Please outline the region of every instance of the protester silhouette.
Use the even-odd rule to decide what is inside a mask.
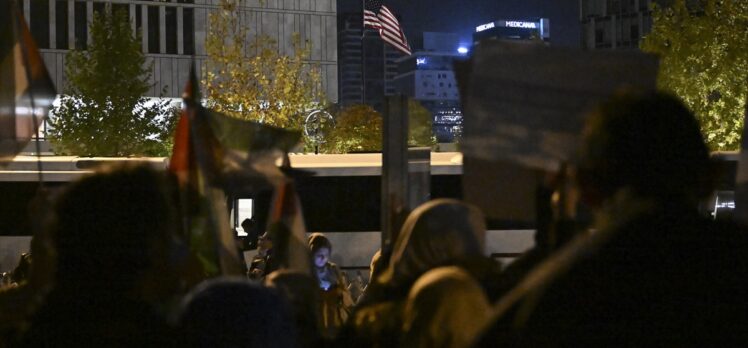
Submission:
[[[299,347],[308,348],[321,347],[326,343],[322,336],[320,310],[320,294],[317,280],[311,276],[294,270],[282,269],[273,272],[264,278],[264,284],[271,288],[277,289],[279,294],[283,297],[290,306],[294,319],[297,335],[297,342]]]
[[[49,208],[51,195],[47,189],[39,189],[29,205],[28,211],[29,225],[33,232],[33,236],[30,243],[30,251],[25,258],[28,263],[28,271],[24,280],[4,289],[0,288],[0,346],[19,346],[24,333],[28,328],[30,320],[52,287],[55,264],[55,254],[51,244],[51,240],[47,226],[49,222],[51,213]],[[13,276],[7,271],[8,281]],[[32,263],[30,255],[34,255]]]
[[[453,199],[438,199],[425,203],[417,208],[408,216],[396,241],[387,268],[382,271],[379,277],[370,281],[365,297],[361,299],[341,339],[341,344],[349,345],[380,346],[398,346],[402,325],[403,308],[409,292],[418,278],[431,269],[442,266],[459,265],[487,288],[493,288],[490,284],[496,278],[499,268],[497,263],[483,255],[486,228],[483,215],[477,208]]]
[[[642,94],[627,92],[613,97],[599,107],[589,116],[584,130],[577,174],[581,197],[597,214],[591,234],[577,237],[536,268],[494,306],[494,318],[477,346],[564,346],[657,345],[676,346],[745,344],[748,333],[745,328],[748,323],[748,277],[747,233],[729,222],[714,222],[697,211],[698,204],[713,188],[713,167],[696,119],[677,98],[661,93]]]
[[[105,169],[71,184],[55,202],[51,241],[56,257],[53,288],[34,317],[25,338],[26,346],[163,346],[173,342],[172,332],[163,316],[156,312],[156,303],[174,294],[179,281],[171,270],[171,247],[174,234],[175,216],[164,174],[143,165],[124,165]]]
[[[249,278],[255,280],[260,280],[277,269],[279,268],[273,251],[274,244],[269,232],[267,232],[258,237],[258,254],[254,256],[253,260],[251,261],[249,269],[247,273]]]
[[[245,279],[218,278],[201,284],[185,297],[179,321],[180,347],[253,347],[284,348],[296,347],[294,324],[290,311],[287,305],[276,292]]]
[[[476,280],[462,268],[453,266],[437,268],[429,271],[419,278],[410,290],[404,309],[402,334],[402,347],[456,348],[465,347],[472,341],[487,318],[489,314],[488,308],[490,304],[484,290]]]
[[[257,224],[254,217],[246,219],[244,219],[241,224],[241,226],[246,234],[245,239],[245,245],[244,250],[252,250],[257,249],[258,245],[259,231]]]

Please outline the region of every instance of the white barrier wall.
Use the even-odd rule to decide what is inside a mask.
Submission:
[[[29,252],[31,237],[21,236],[5,236],[0,238],[0,272],[5,272],[12,271],[17,265],[22,253]]]
[[[372,257],[381,246],[380,232],[325,232],[333,247],[331,261],[342,267],[363,268],[368,268]],[[485,255],[500,254],[498,258],[504,263],[509,262],[517,255],[534,246],[534,230],[491,230],[487,232]],[[19,236],[5,236],[0,238],[0,272],[9,271],[15,267],[22,253],[29,250],[31,237]],[[251,260],[253,253],[249,252],[246,257]]]

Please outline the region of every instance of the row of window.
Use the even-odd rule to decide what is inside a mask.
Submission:
[[[423,82],[423,87],[428,87],[431,85],[427,82]],[[444,87],[444,82],[439,82],[439,87]],[[448,83],[447,86],[448,88],[452,88],[452,83]]]
[[[633,42],[637,42],[640,38],[639,28],[638,25],[634,25],[629,28],[629,40],[627,41]],[[605,43],[605,30],[601,28],[595,29],[595,44]],[[620,42],[620,37],[618,39]]]
[[[32,35],[40,48],[73,49],[87,49],[88,25],[92,18],[87,17],[87,2],[75,0],[52,0],[54,8],[54,22],[50,17],[50,0],[28,0],[30,12],[29,24]],[[112,12],[123,11],[136,19],[136,30],[143,40],[147,40],[146,53],[156,53],[179,54],[177,24],[178,11],[176,7],[170,6],[155,6],[137,5],[133,7],[134,13],[130,13],[131,8],[129,4],[114,3],[110,4]],[[194,36],[194,9],[186,7],[182,9],[183,32],[182,33],[183,54],[194,54],[195,49]],[[93,13],[100,14],[106,12],[107,3],[99,2],[93,2]],[[165,12],[165,24],[161,25],[159,13],[162,7]],[[51,44],[50,29],[54,29],[54,45]],[[147,35],[143,35],[143,21],[147,23]],[[165,37],[165,47],[161,47],[160,43],[161,37]],[[179,0],[178,3],[191,3],[195,0]],[[72,19],[68,5],[73,2]],[[18,1],[19,8],[23,12],[23,1]],[[70,34],[73,38],[74,47],[70,47]],[[72,34],[69,29],[69,24],[72,20],[73,25]],[[144,14],[143,6],[147,7]],[[50,28],[53,22],[55,27]]]

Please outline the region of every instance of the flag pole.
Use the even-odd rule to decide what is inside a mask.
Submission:
[[[362,98],[361,103],[363,106],[366,102],[366,86],[365,81],[366,83],[365,62],[366,62],[365,57],[365,43],[366,25],[364,24],[365,16],[365,0],[362,0],[362,15],[361,22],[362,26],[361,45],[361,71],[362,75],[361,80]]]
[[[38,132],[39,125],[36,116],[35,97],[34,99],[33,88],[28,89],[33,126],[35,133],[35,146],[37,161],[37,173],[39,188],[40,190],[44,188],[44,183],[42,170],[41,155]],[[30,70],[30,61],[27,50],[30,49],[26,44],[25,40],[18,40],[21,46],[21,50],[25,74],[28,82],[32,84],[32,76]],[[17,6],[13,6],[16,13],[14,26],[16,31],[19,35],[23,35],[23,30],[21,21],[26,19],[18,11]]]

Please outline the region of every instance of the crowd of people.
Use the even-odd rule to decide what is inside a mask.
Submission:
[[[54,201],[54,209],[38,223],[45,228],[32,239],[33,260],[24,280],[0,291],[0,345],[13,346],[362,347],[469,347],[597,345],[734,345],[748,343],[748,233],[734,221],[716,221],[699,212],[698,205],[712,192],[716,174],[696,119],[676,98],[665,94],[626,92],[612,97],[589,114],[576,163],[559,179],[540,189],[536,245],[506,267],[484,254],[486,219],[477,207],[455,199],[435,199],[411,211],[391,248],[373,254],[368,287],[360,294],[352,294],[338,266],[330,261],[334,245],[320,232],[308,237],[310,272],[284,268],[274,259],[272,234],[258,235],[259,256],[252,261],[246,277],[221,277],[206,280],[195,274],[195,260],[179,237],[173,182],[168,175],[145,166],[129,165],[105,169],[71,184]],[[588,224],[575,219],[574,208],[582,205],[594,216]]]

